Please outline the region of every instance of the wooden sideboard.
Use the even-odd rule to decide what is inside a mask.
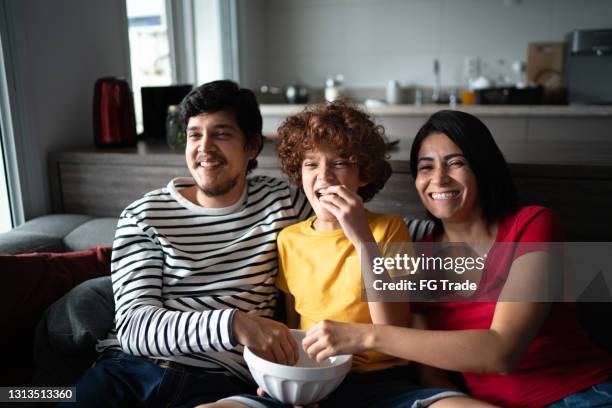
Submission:
[[[544,205],[560,213],[569,241],[612,241],[612,142],[592,142],[501,141],[500,146],[509,163],[523,203]],[[135,148],[105,150],[90,148],[77,149],[51,154],[49,162],[54,212],[78,213],[104,216],[117,217],[126,206],[147,192],[164,186],[174,177],[189,175],[182,152],[171,151],[162,141],[141,143]],[[424,212],[414,188],[409,169],[410,140],[401,140],[398,146],[390,152],[390,159],[394,172],[384,189],[366,206],[371,210],[409,217],[422,217]],[[253,173],[282,177],[273,141],[267,141],[258,160],[259,166]]]

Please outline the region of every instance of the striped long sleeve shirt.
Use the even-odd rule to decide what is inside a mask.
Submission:
[[[303,193],[289,186],[285,181],[263,176],[248,178],[244,193],[237,203],[228,208],[208,209],[195,205],[182,196],[178,190],[193,186],[193,180],[189,178],[173,179],[166,187],[149,193],[126,208],[120,216],[114,241],[111,268],[115,305],[115,325],[108,338],[98,343],[98,349],[119,348],[129,354],[167,359],[217,372],[229,372],[248,379],[249,375],[242,357],[242,350],[234,341],[231,328],[233,315],[238,310],[263,316],[272,316],[277,296],[274,281],[277,274],[277,255],[276,238],[281,229],[307,217],[311,210]]]

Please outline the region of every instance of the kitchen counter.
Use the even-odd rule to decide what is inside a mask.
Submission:
[[[497,142],[508,141],[612,141],[612,106],[560,105],[457,105],[456,109],[470,113],[480,118],[488,126]],[[444,109],[449,109],[449,105],[391,105],[366,109],[377,123],[384,127],[388,136],[393,139],[412,139],[418,130],[431,114]],[[264,123],[264,135],[275,138],[277,128],[286,117],[302,111],[306,105],[268,105],[264,104],[260,106]]]

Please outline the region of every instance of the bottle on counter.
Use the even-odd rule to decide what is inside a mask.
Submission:
[[[324,96],[326,101],[331,103],[338,100],[342,98],[344,91],[343,85],[344,79],[343,75],[339,74],[335,78],[330,76],[326,80],[325,85]]]
[[[166,125],[166,136],[168,144],[170,147],[176,150],[184,149],[186,142],[186,136],[185,131],[180,115],[180,110],[179,105],[169,105],[167,110]]]
[[[418,88],[415,89],[414,98],[414,105],[417,106],[422,106],[423,104],[423,93],[422,89]]]
[[[386,92],[386,100],[387,104],[392,105],[396,105],[402,103],[402,97],[401,93],[402,91],[399,82],[396,80],[391,80],[387,83]]]

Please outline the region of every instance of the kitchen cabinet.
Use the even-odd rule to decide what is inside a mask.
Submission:
[[[506,105],[459,105],[455,108],[476,115],[488,126],[496,141],[612,141],[612,106],[552,106],[538,105],[530,106]],[[386,133],[390,139],[413,139],[419,129],[429,116],[439,110],[450,108],[445,105],[426,105],[422,106],[404,105],[396,105],[367,109],[377,123],[385,127]],[[264,133],[273,136],[279,126],[286,117],[302,110],[304,105],[264,105],[261,108],[264,124]]]

